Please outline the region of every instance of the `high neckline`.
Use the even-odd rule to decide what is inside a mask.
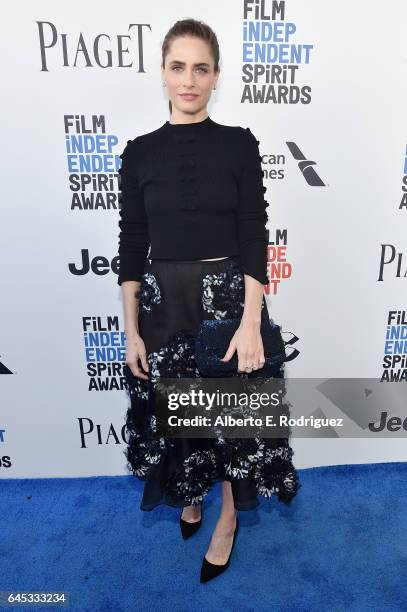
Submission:
[[[209,126],[213,123],[209,115],[206,118],[200,121],[191,123],[177,123],[173,124],[168,120],[165,122],[164,127],[170,130],[175,131],[183,131],[197,129],[201,129],[205,128]]]

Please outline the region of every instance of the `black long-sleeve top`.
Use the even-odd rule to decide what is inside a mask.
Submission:
[[[122,160],[120,175],[121,205],[119,225],[119,285],[126,280],[141,280],[146,258],[175,259],[180,260],[207,259],[238,255],[242,272],[251,276],[263,284],[267,284],[267,202],[264,197],[263,175],[259,150],[259,142],[248,127],[219,125],[209,117],[199,122],[186,124],[171,124],[168,120],[158,129],[129,140],[121,156]]]

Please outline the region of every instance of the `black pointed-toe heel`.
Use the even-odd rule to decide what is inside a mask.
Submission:
[[[230,554],[228,559],[226,563],[222,565],[213,564],[208,561],[204,555],[204,557],[201,569],[200,580],[201,583],[205,583],[223,573],[229,566],[236,538],[239,528],[239,521],[236,517],[236,526],[233,538],[232,546]]]
[[[189,538],[198,531],[202,524],[203,506],[201,506],[201,517],[199,521],[195,522],[188,522],[184,520],[180,517],[180,520],[179,518],[181,533],[184,540]]]

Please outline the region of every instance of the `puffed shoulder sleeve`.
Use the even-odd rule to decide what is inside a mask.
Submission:
[[[121,156],[122,162],[119,171],[119,188],[120,192],[119,201],[121,208],[119,214],[120,218],[118,224],[120,229],[118,250],[119,256],[119,267],[118,284],[121,285],[123,281],[132,280],[140,281],[142,275],[150,244],[148,228],[148,221],[141,191],[138,184],[137,173],[137,158],[138,152],[136,140],[129,140]]]
[[[253,277],[261,283],[268,284],[269,280],[267,276],[267,248],[268,238],[266,226],[268,218],[266,211],[268,204],[264,197],[266,189],[263,185],[263,173],[261,165],[261,157],[259,151],[259,142],[248,128],[241,128],[243,132],[243,139],[241,159],[242,165],[239,183],[239,198],[237,214],[237,224],[241,267],[243,272]]]

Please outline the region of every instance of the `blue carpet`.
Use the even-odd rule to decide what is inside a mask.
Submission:
[[[175,612],[224,610],[248,612],[262,610],[279,612],[306,611],[399,611],[407,609],[407,463],[385,463],[363,465],[337,466],[299,470],[302,488],[290,507],[286,507],[275,498],[268,500],[260,497],[261,505],[257,510],[239,514],[241,526],[230,567],[222,576],[204,585],[199,584],[199,570],[220,506],[220,484],[206,496],[203,526],[189,541],[182,540],[178,526],[179,510],[162,506],[148,513],[139,510],[143,484],[131,475],[127,476],[72,479],[6,479],[1,481],[0,515],[2,522],[2,537],[0,547],[0,590],[43,591],[65,590],[71,594],[70,610],[81,612],[115,612],[171,610]],[[44,606],[14,607],[0,609],[59,609]]]

